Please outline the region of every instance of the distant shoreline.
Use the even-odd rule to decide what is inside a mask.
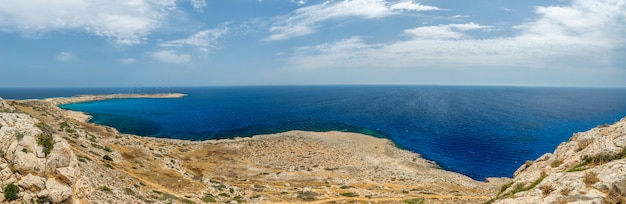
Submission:
[[[80,95],[69,97],[65,97],[47,98],[42,100],[51,102],[56,105],[61,105],[73,103],[96,101],[115,99],[121,99],[144,98],[156,98],[154,99],[163,98],[181,98],[187,96],[187,94],[179,93],[164,93],[162,94],[115,94],[93,95]]]

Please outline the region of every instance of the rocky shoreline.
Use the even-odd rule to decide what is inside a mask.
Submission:
[[[558,178],[562,176],[576,177],[580,175],[562,171],[580,163],[581,155],[592,154],[591,147],[613,151],[624,147],[626,119],[610,126],[596,128],[589,132],[576,134],[571,141],[560,146],[578,144],[582,137],[591,141],[587,148],[574,153],[557,149],[554,154],[550,154],[520,168],[513,179],[492,178],[485,182],[475,181],[466,176],[440,169],[435,163],[424,159],[418,154],[399,149],[388,140],[354,133],[293,131],[276,134],[223,140],[191,141],[145,137],[118,133],[114,128],[87,123],[88,115],[61,109],[57,105],[62,104],[119,98],[168,98],[185,97],[181,94],[152,95],[134,94],[121,94],[37,100],[0,101],[0,186],[3,193],[10,184],[17,186],[19,192],[12,198],[0,194],[0,202],[20,203],[30,201],[51,201],[55,203],[247,203],[302,202],[324,203],[335,202],[392,203],[481,203],[489,202],[516,203],[597,201],[616,195],[614,188],[621,193],[619,185],[607,181],[625,175],[626,164],[622,158],[604,164],[586,167],[585,171],[611,164],[610,170],[597,171],[602,184],[584,187],[598,190],[580,190],[584,188],[573,185],[572,191],[580,192],[560,196],[555,193],[545,196],[541,193],[549,181],[554,188],[561,188]],[[563,161],[557,168],[549,167],[557,158]],[[45,135],[51,138],[48,146],[40,142]],[[617,168],[619,173],[605,174],[601,172],[611,172]],[[544,179],[536,182],[535,173]],[[609,138],[599,137],[603,131]],[[615,148],[606,148],[609,143]]]

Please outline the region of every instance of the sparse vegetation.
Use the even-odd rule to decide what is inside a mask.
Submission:
[[[298,193],[298,198],[299,198],[305,201],[313,201],[317,200],[316,196],[319,195],[315,192],[309,191],[301,191],[299,192]]]
[[[126,195],[130,195],[134,196],[135,194],[135,193],[132,189],[128,188],[124,188],[124,192]]]
[[[115,169],[114,168],[111,164],[107,163],[104,163],[106,164],[102,164],[106,167],[111,169]]]
[[[534,161],[527,160],[525,163],[525,167],[527,168],[531,166],[532,166],[533,162]]]
[[[112,193],[112,191],[109,187],[105,186],[100,186],[102,187],[98,187],[100,188],[98,189],[106,193]]]
[[[604,197],[601,201],[602,204],[626,204],[626,197],[622,196],[622,194],[619,189],[615,186],[612,186],[614,187],[610,189],[606,197]]]
[[[16,138],[19,142],[20,141],[23,139],[24,135],[23,133],[19,132],[16,134]]]
[[[204,202],[210,203],[215,202],[217,202],[215,198],[212,194],[207,194],[209,193],[205,194],[205,196],[200,199]]]
[[[596,173],[593,171],[587,171],[584,173],[583,182],[588,186],[594,184],[599,181],[598,176],[597,178],[597,173]]]
[[[555,190],[555,189],[552,185],[551,183],[548,183],[544,185],[540,187],[540,188],[542,192],[543,197],[546,197],[547,196]]]
[[[348,192],[344,193],[341,193],[342,196],[347,197],[356,197],[360,196],[356,193],[352,192]]]
[[[411,204],[422,204],[426,201],[425,200],[424,198],[416,198],[414,199],[408,199],[404,200],[404,203]]]
[[[53,139],[51,135],[49,134],[43,133],[41,134],[40,134],[38,138],[37,143],[43,147],[43,151],[46,156],[50,154],[51,150],[54,148]]]
[[[594,141],[591,139],[582,139],[584,140],[579,140],[577,144],[577,147],[576,152],[580,151],[584,149],[592,143]]]
[[[499,193],[497,194],[499,195],[506,191],[506,190],[514,184],[514,181],[511,181],[507,183],[502,186]]]
[[[112,150],[108,147],[104,147],[103,150],[107,152],[112,152]]]
[[[604,152],[596,154],[591,156],[587,155],[583,156],[580,163],[574,166],[567,169],[566,172],[572,172],[586,170],[588,165],[595,166],[600,165],[611,162],[612,161],[621,159],[626,158],[626,147],[624,147],[620,152],[611,154],[611,153]]]
[[[559,167],[559,166],[563,164],[563,160],[557,159],[558,160],[553,160],[555,161],[551,162],[550,166],[553,168]]]
[[[43,196],[45,197],[38,197],[37,199],[37,203],[40,204],[49,204],[53,203],[51,198],[47,196]]]
[[[103,159],[109,161],[113,161],[113,160],[109,155],[105,155],[104,154]]]
[[[571,189],[566,187],[567,188],[564,188],[560,190],[560,194],[565,196],[569,195],[569,194],[571,191]]]
[[[513,195],[520,192],[527,191],[534,188],[545,179],[548,175],[544,172],[543,172],[539,175],[541,176],[527,186],[523,183],[518,183],[513,190],[501,196],[498,197],[501,197],[511,196]],[[507,187],[506,189],[503,185],[503,189],[505,190],[509,188]],[[504,186],[508,186],[512,185],[512,182],[510,185],[508,184]]]
[[[51,127],[46,124],[42,122],[38,122],[40,123],[36,123],[35,126],[41,130],[44,134],[50,135],[54,134],[55,131]]]
[[[18,197],[19,191],[19,187],[14,184],[15,183],[9,183],[4,189],[4,195],[5,199],[9,201],[16,200]]]

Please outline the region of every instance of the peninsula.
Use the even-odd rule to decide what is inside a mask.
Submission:
[[[138,95],[116,94],[30,100],[0,101],[0,183],[3,193],[0,197],[0,202],[49,201],[56,203],[226,203],[310,202],[315,203],[344,202],[400,203],[438,203],[533,202],[548,198],[555,201],[568,200],[606,200],[609,196],[622,196],[617,177],[624,174],[606,175],[598,171],[600,180],[588,186],[573,186],[565,195],[550,192],[547,196],[541,193],[549,184],[554,188],[561,188],[557,182],[561,176],[584,179],[582,173],[608,164],[624,169],[626,165],[621,157],[599,164],[583,163],[579,155],[596,153],[605,141],[626,141],[626,120],[575,135],[571,141],[560,146],[578,143],[583,137],[588,144],[575,154],[556,152],[521,167],[514,178],[489,178],[486,182],[476,181],[466,176],[440,169],[435,163],[424,159],[418,154],[399,149],[389,140],[353,133],[292,131],[275,134],[223,140],[191,141],[145,137],[120,133],[114,128],[88,123],[88,115],[58,108],[62,104],[121,98],[168,98],[183,97],[183,94]],[[614,142],[611,151],[618,152],[626,144]],[[565,170],[576,166],[583,169],[577,173],[569,173]],[[595,136],[595,134],[611,135],[609,139]],[[537,183],[535,173],[541,178]],[[546,172],[539,175],[537,171]]]

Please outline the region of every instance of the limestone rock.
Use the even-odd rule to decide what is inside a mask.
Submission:
[[[625,149],[626,133],[626,118],[612,125],[597,127],[586,132],[574,134],[570,140],[559,145],[552,155],[547,154],[541,157],[528,166],[524,165],[517,170],[513,179],[514,183],[500,195],[509,195],[496,201],[495,203],[558,203],[562,202],[575,203],[598,203],[618,200],[626,197],[626,158],[610,160],[596,165],[587,165],[578,170],[570,170],[577,165],[581,165],[583,157],[602,154],[615,155]],[[522,185],[528,188],[521,191],[514,190],[517,185]],[[539,180],[541,175],[545,175],[544,180]],[[533,182],[538,185],[530,186]]]
[[[23,177],[22,177],[18,183],[18,185],[22,187],[23,189],[31,191],[39,191],[45,188],[45,183],[44,178],[37,176],[31,175],[33,174],[29,174]]]
[[[55,145],[48,157],[46,164],[46,174],[56,174],[56,169],[58,168],[69,167],[73,156],[73,153],[69,146],[66,142],[57,142],[59,143],[55,143]]]
[[[91,184],[88,178],[84,177],[82,177],[78,179],[74,185],[74,191],[75,199],[79,199],[83,200],[84,199],[88,199],[92,194],[92,189]]]
[[[54,178],[51,178],[46,181],[46,189],[49,193],[48,195],[54,203],[59,203],[64,201],[71,197],[72,193],[72,189],[68,186],[62,182],[59,181]]]

